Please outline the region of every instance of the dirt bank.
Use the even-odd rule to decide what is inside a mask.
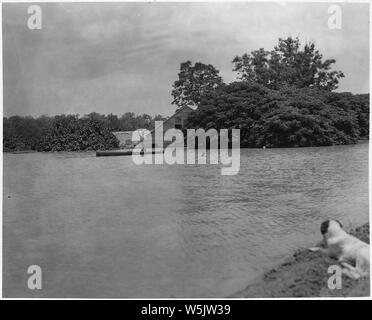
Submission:
[[[305,249],[298,251],[284,263],[266,273],[260,281],[249,286],[245,289],[232,296],[233,297],[245,297],[249,298],[266,297],[356,297],[369,296],[370,290],[369,278],[355,280],[342,276],[342,289],[336,289],[332,290],[328,289],[327,282],[330,275],[327,272],[329,266],[338,262],[318,252],[312,252]],[[369,243],[369,223],[350,231],[350,233],[363,241]]]

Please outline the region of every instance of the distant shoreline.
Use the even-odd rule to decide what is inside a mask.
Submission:
[[[312,252],[307,249],[302,249],[297,251],[289,258],[279,266],[265,273],[262,278],[255,283],[248,286],[244,289],[229,297],[230,298],[273,298],[296,297],[362,297],[370,295],[370,289],[369,278],[365,278],[358,280],[353,280],[342,275],[342,289],[336,290],[328,290],[327,281],[330,275],[328,273],[328,267],[338,262],[318,252]],[[351,230],[350,233],[365,242],[369,243],[369,221],[361,226]]]
[[[7,151],[3,151],[3,153],[14,154],[38,153],[46,153],[50,154],[57,153],[91,153],[99,151],[112,151],[125,150],[123,149],[109,149],[105,150],[90,150],[62,151],[43,151],[29,150]],[[265,149],[296,149],[324,147],[346,146],[359,144],[362,143],[369,142],[369,139],[359,139],[357,143],[345,144],[337,144],[326,146],[320,146],[288,147],[268,147]],[[255,148],[244,147],[239,149],[254,149],[259,150],[264,148]]]

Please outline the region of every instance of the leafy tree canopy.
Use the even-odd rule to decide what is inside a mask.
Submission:
[[[286,39],[279,38],[277,47],[276,45],[272,51],[267,51],[262,48],[258,50],[253,51],[249,54],[246,53],[241,56],[236,56],[232,61],[234,65],[233,71],[237,71],[239,80],[255,82],[272,89],[278,89],[286,85],[294,86],[298,88],[313,88],[322,89],[330,91],[337,89],[339,81],[345,75],[340,71],[332,71],[331,67],[335,62],[334,58],[323,61],[323,56],[315,47],[315,42],[309,42],[301,49],[299,37]]]
[[[241,147],[289,147],[322,146],[356,143],[359,138],[368,137],[369,124],[367,115],[369,103],[369,95],[357,95],[334,93],[316,89],[300,88],[283,88],[279,90],[273,90],[257,84],[242,81],[222,86],[216,91],[205,96],[202,100],[199,108],[189,116],[187,126],[191,128],[216,129],[240,129],[241,139]]]
[[[82,117],[75,115],[59,115],[54,117],[42,116],[38,118],[15,116],[3,119],[3,141],[4,151],[22,151],[27,150],[50,151],[75,151],[90,150],[113,149],[118,147],[118,142],[112,131],[133,131],[140,128],[153,129],[155,120],[164,120],[165,118],[160,115],[151,116],[146,114],[138,115],[128,112],[119,117],[113,114],[105,115],[93,112]]]
[[[190,60],[182,63],[181,62],[180,71],[178,75],[178,80],[175,81],[173,85],[172,95],[174,99],[172,103],[180,107],[187,105],[190,106],[199,106],[201,97],[209,91],[217,88],[223,83],[222,79],[219,75],[219,71],[211,64],[205,64],[198,62],[193,65]]]

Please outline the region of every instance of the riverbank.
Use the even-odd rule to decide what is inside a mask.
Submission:
[[[113,148],[115,149],[93,150],[77,150],[69,151],[65,150],[57,151],[48,151],[26,150],[3,150],[3,153],[14,154],[40,153],[82,153],[86,152],[88,153],[99,152],[106,153],[104,152],[109,152],[118,153],[131,150],[132,149],[124,148]],[[324,146],[302,147],[269,147],[271,148],[265,147],[264,149],[284,149],[288,148],[293,149],[320,148],[324,148],[344,146],[361,144],[365,143],[369,143],[369,139],[368,138],[366,139],[360,139],[355,143],[348,144],[344,145],[337,144],[329,146]],[[262,150],[263,148],[255,147],[241,147],[240,149],[258,150]],[[187,146],[184,147],[187,148]],[[197,148],[194,149],[197,150]]]
[[[307,249],[303,249],[294,253],[293,256],[279,266],[271,270],[264,275],[261,280],[254,284],[248,286],[248,287],[232,296],[232,298],[268,298],[291,297],[358,297],[369,296],[370,292],[370,285],[369,278],[365,278],[358,280],[353,280],[344,276],[342,278],[342,289],[329,290],[327,285],[327,281],[330,275],[327,272],[329,266],[337,263],[336,261],[318,252],[312,252]],[[363,241],[369,243],[369,223],[365,224],[350,231],[350,233]]]

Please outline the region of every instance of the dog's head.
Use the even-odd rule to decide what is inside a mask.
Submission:
[[[340,232],[340,229],[341,231],[343,227],[341,223],[337,220],[325,220],[321,225],[320,230],[323,236],[329,235],[333,235]]]

